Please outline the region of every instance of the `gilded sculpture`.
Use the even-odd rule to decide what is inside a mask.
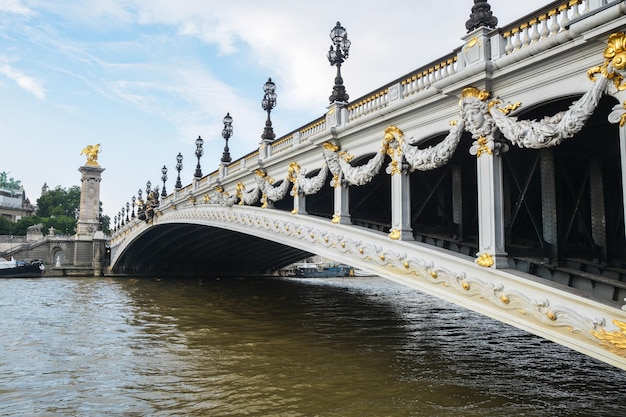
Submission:
[[[98,161],[97,163],[98,153],[100,153],[100,144],[95,144],[97,145],[88,145],[84,148],[82,150],[80,154],[81,155],[86,155],[87,159],[86,165],[93,166],[99,166]]]

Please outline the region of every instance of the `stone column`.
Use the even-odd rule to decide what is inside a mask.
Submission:
[[[295,190],[294,197],[294,207],[292,213],[297,214],[305,215],[307,214],[306,209],[306,195],[298,190]]]
[[[391,217],[392,226],[389,235],[390,238],[396,240],[414,240],[411,225],[411,208],[410,185],[410,179],[408,171],[408,166],[403,166],[396,169],[393,167],[389,170],[391,175],[391,206],[392,210]]]
[[[500,153],[508,149],[506,145],[495,142],[488,144],[479,140],[476,154],[477,158],[478,209],[479,213],[479,247],[477,263],[483,266],[498,268],[508,268],[507,254],[505,250],[504,220],[503,209],[503,183],[502,160]]]
[[[91,239],[96,231],[98,230],[99,222],[100,190],[101,174],[105,169],[96,164],[95,165],[88,163],[78,169],[82,175],[81,181],[82,185],[81,187],[80,210],[76,233],[77,239]]]
[[[333,217],[332,222],[336,224],[352,224],[351,219],[349,211],[349,185],[344,184],[334,186],[334,213]]]

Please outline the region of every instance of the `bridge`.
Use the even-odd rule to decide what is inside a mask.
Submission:
[[[626,370],[626,247],[625,243],[626,83],[626,2],[604,0],[553,1],[535,13],[503,27],[496,27],[487,1],[475,1],[461,45],[452,52],[351,102],[332,97],[325,115],[277,139],[264,137],[258,149],[235,161],[222,162],[218,169],[163,197],[153,191],[138,200],[138,212],[117,220],[110,242],[111,273],[186,276],[217,276],[268,273],[316,253],[420,290],[546,338]]]

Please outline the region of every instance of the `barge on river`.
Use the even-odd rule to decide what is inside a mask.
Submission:
[[[0,258],[0,278],[36,278],[41,277],[45,268],[42,262],[38,260],[28,260],[16,261],[12,256],[11,260],[7,260],[4,258]]]

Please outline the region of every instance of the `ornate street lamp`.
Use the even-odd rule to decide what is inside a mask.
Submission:
[[[350,96],[346,93],[340,71],[341,65],[348,56],[351,43],[348,39],[346,30],[341,25],[338,21],[336,25],[330,32],[330,36],[332,43],[328,52],[327,56],[331,66],[337,66],[337,72],[333,92],[329,99],[331,103],[338,101],[339,102],[348,102]]]
[[[202,146],[204,141],[203,140],[200,136],[195,140],[196,148],[195,154],[196,156],[198,161],[194,175],[194,179],[198,179],[202,178],[202,173],[200,163],[200,159],[203,155],[203,150]]]
[[[114,232],[116,232],[118,228],[117,225],[117,215],[114,215],[114,223],[113,221],[114,227]]]
[[[148,180],[146,184],[146,193],[147,199],[149,195],[151,190],[151,185],[152,187],[151,181]]]
[[[180,177],[180,173],[183,167],[182,160],[183,162],[183,157],[180,151],[176,158],[177,163],[176,164],[176,169],[178,173],[177,175],[177,179],[175,185],[175,189],[179,191],[182,187],[182,185]]]
[[[130,205],[130,204],[128,201],[126,204],[126,219],[125,217],[126,222],[129,222]]]
[[[272,82],[271,78],[268,78],[268,81],[264,84],[263,89],[265,94],[262,100],[262,107],[267,113],[267,118],[264,130],[262,136],[261,136],[263,140],[268,141],[274,140],[275,136],[273,131],[272,124],[270,117],[270,113],[272,109],[276,106],[276,100],[277,96],[275,92],[276,88],[275,83]]]
[[[123,213],[121,212],[125,209],[122,208],[122,210],[118,212],[118,220],[120,221],[120,225],[123,226],[124,226],[125,222],[124,224]]]
[[[222,163],[231,163],[231,157],[229,152],[228,141],[232,135],[233,129],[232,122],[233,120],[231,116],[227,113],[223,120],[224,126],[222,133],[222,136],[225,140],[225,145],[223,153],[221,160]]]
[[[136,198],[133,194],[131,201],[132,201],[132,213],[131,218],[135,218],[135,208]]]
[[[161,194],[162,197],[166,197],[167,196],[166,187],[166,182],[168,178],[167,175],[168,170],[166,166],[164,165],[161,171],[162,172],[162,176],[161,179],[163,182],[163,188]]]
[[[139,188],[137,193],[138,195],[138,199],[141,204],[142,201],[142,194],[143,192],[141,188]]]

